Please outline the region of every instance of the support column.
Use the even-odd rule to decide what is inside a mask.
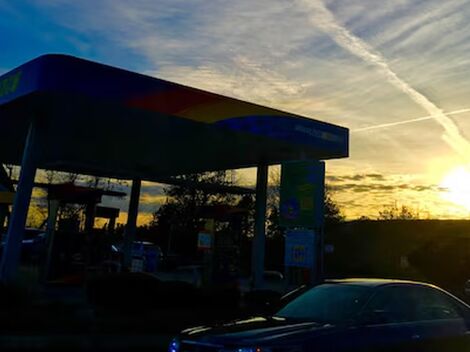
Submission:
[[[55,229],[57,221],[57,217],[60,203],[58,200],[48,200],[48,214],[46,230],[46,243],[47,249],[45,265],[44,266],[42,276],[43,281],[45,281],[49,278],[51,267],[53,252],[54,241],[55,233]]]
[[[92,202],[94,203],[89,203],[86,205],[85,212],[85,223],[84,230],[87,235],[87,236],[91,236],[92,233],[94,228],[95,219],[96,207],[96,203]]]
[[[324,277],[325,268],[324,267],[324,249],[325,245],[324,236],[325,196],[325,163],[321,161],[318,163],[317,174],[315,178],[317,190],[315,193],[314,207],[315,205],[315,237],[317,240],[315,247],[316,251],[315,256],[317,259],[315,268],[311,272],[315,274],[311,277],[312,284],[316,284],[322,281]]]
[[[15,279],[20,261],[22,239],[23,239],[26,221],[36,173],[35,141],[36,137],[36,130],[34,122],[31,122],[23,152],[21,168],[17,190],[14,201],[12,213],[10,218],[6,241],[0,266],[0,279],[4,282],[12,281]]]
[[[141,179],[133,179],[132,184],[129,205],[127,222],[124,235],[124,268],[130,268],[132,261],[132,247],[135,237],[136,232],[138,211],[141,186]]]
[[[109,220],[108,226],[107,227],[107,231],[109,234],[113,234],[115,229],[116,223],[116,217],[111,217]]]
[[[4,229],[5,221],[9,212],[9,205],[10,203],[8,198],[9,196],[9,192],[14,192],[14,188],[12,184],[11,180],[3,165],[0,163],[0,234],[4,234]]]
[[[263,282],[263,278],[265,254],[265,239],[266,217],[267,194],[268,178],[268,165],[263,164],[258,166],[257,171],[256,196],[255,205],[255,231],[252,246],[252,275],[254,288],[260,288]]]

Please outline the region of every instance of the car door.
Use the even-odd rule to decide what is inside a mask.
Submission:
[[[385,351],[416,352],[415,348],[416,342],[419,338],[414,317],[414,300],[413,295],[408,286],[398,285],[388,285],[377,288],[376,292],[365,306],[358,319],[358,325],[353,334],[351,330],[349,345],[351,351]]]
[[[351,340],[353,345],[358,346],[353,350],[362,351],[411,351],[416,352],[423,351],[470,351],[470,337],[468,333],[468,308],[451,296],[432,287],[402,284],[390,285],[379,288],[376,293],[367,304],[361,313],[359,320],[362,322]]]
[[[414,313],[416,322],[416,349],[424,351],[470,351],[470,339],[468,321],[469,315],[469,311],[467,307],[456,299],[446,293],[434,288],[425,286],[418,286],[411,289],[415,305]]]

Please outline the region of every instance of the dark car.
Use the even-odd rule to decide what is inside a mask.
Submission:
[[[433,285],[408,281],[365,279],[329,280],[314,287],[299,290],[290,297],[274,315],[251,318],[213,326],[204,326],[185,330],[169,346],[169,352],[246,352],[357,351],[470,351],[470,307],[452,295]]]
[[[29,228],[25,228],[25,231],[23,235],[22,243],[21,247],[22,259],[25,263],[33,263],[37,262],[40,255],[45,251],[46,241],[46,236],[45,231],[39,229]],[[1,234],[0,249],[0,258],[4,245],[5,247],[6,234]]]

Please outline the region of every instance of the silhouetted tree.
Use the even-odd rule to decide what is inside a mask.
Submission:
[[[399,207],[395,204],[391,206],[386,208],[379,212],[378,220],[412,220],[419,219],[419,212],[415,211],[409,206],[403,205]]]
[[[253,235],[254,221],[254,196],[248,195],[244,197],[179,186],[169,186],[164,193],[168,196],[167,202],[160,207],[154,214],[150,225],[158,235],[160,240],[164,239],[170,245],[163,245],[163,248],[183,252],[189,252],[195,245],[198,231],[201,225],[196,213],[197,209],[205,205],[228,204],[248,210],[248,216],[244,217],[241,227],[242,237],[247,239]],[[283,232],[279,225],[280,177],[280,167],[270,167],[267,197],[267,217],[266,230],[268,238],[280,238]],[[211,172],[207,173],[182,176],[185,180],[192,182],[202,182],[220,185],[232,185],[234,181],[229,172]],[[332,200],[331,191],[327,188],[325,194],[325,221],[327,225],[342,222],[344,218],[337,204]]]
[[[327,184],[325,187],[324,209],[325,223],[326,226],[342,222],[345,218],[336,202],[332,199],[332,195],[331,197],[332,192],[328,186]]]
[[[215,205],[234,205],[247,206],[247,198],[225,193],[215,190],[199,189],[195,187],[175,186],[170,186],[164,190],[168,200],[153,215],[153,219],[151,224],[159,235],[167,237],[167,249],[189,254],[195,247],[197,238],[197,234],[202,224],[197,213],[198,209],[204,206]],[[191,184],[204,183],[206,184],[228,186],[234,183],[233,177],[229,171],[219,171],[196,174],[186,175],[179,177]]]

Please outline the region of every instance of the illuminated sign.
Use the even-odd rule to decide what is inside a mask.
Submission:
[[[207,250],[212,248],[212,234],[202,232],[198,234],[198,248],[203,250]]]
[[[315,235],[313,231],[305,230],[291,230],[286,233],[285,242],[285,266],[296,267],[313,268],[315,256]]]
[[[6,95],[14,93],[17,89],[18,88],[21,76],[21,71],[17,71],[16,73],[9,75],[4,78],[0,80],[0,97],[6,96]]]
[[[344,143],[344,137],[339,135],[324,131],[321,131],[317,129],[307,127],[300,125],[296,125],[295,127],[295,131],[301,132],[311,136],[317,138],[336,143]]]
[[[314,161],[312,162],[295,162],[282,164],[281,173],[280,202],[280,225],[287,227],[304,227],[308,228],[321,227],[323,223],[324,181],[324,164],[321,162]]]

